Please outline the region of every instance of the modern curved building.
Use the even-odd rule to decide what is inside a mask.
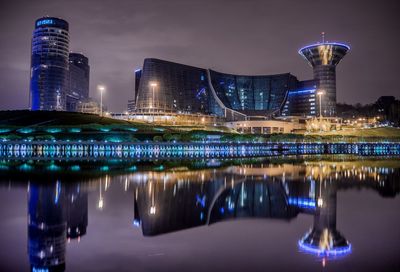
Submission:
[[[53,17],[46,17],[36,20],[32,41],[31,68],[30,94],[31,110],[66,110],[66,98],[68,70],[69,48],[69,24],[64,20]]]
[[[280,114],[285,105],[285,102],[289,92],[309,89],[316,90],[315,80],[300,81],[290,73],[272,75],[249,76],[228,74],[206,69],[180,64],[158,59],[149,58],[144,61],[143,69],[136,72],[135,86],[136,98],[136,112],[140,114],[154,114],[177,113],[213,115],[229,121],[245,120],[251,117],[260,117],[264,118]],[[308,108],[304,115],[315,115],[315,109]]]
[[[304,47],[299,50],[299,54],[305,58],[313,69],[314,77],[318,84],[318,91],[322,92],[321,103],[322,112],[318,114],[329,117],[336,117],[336,66],[346,54],[350,48],[348,45],[334,42],[323,42]],[[316,100],[319,107],[319,99]]]
[[[152,58],[145,59],[143,69],[135,70],[135,97],[136,113],[141,114],[156,114],[161,115],[166,113],[187,114],[199,114],[212,115],[223,118],[227,121],[241,121],[256,118],[269,118],[275,116],[292,116],[311,117],[319,115],[319,105],[318,92],[323,90],[322,101],[322,111],[324,116],[331,117],[336,115],[336,77],[335,70],[337,65],[350,48],[346,44],[322,42],[304,47],[298,51],[307,60],[314,70],[314,78],[310,80],[300,81],[293,75],[289,73],[273,75],[266,75],[250,76],[229,74]]]

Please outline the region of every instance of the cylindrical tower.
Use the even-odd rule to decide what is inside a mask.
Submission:
[[[308,253],[316,254],[321,257],[336,257],[345,255],[351,253],[351,245],[340,232],[336,229],[337,201],[337,191],[336,184],[330,181],[322,180],[317,184],[316,191],[318,192],[316,209],[314,213],[314,223],[312,228],[298,243],[300,249]]]
[[[315,100],[319,110],[320,109],[323,111],[318,114],[327,117],[332,117],[336,116],[336,66],[345,55],[350,48],[348,45],[334,42],[323,42],[321,43],[313,44],[302,48],[298,51],[300,55],[304,57],[313,68],[314,78],[318,84],[318,91],[322,92],[321,103],[321,108],[319,104],[319,99]]]
[[[66,104],[67,81],[69,49],[69,27],[66,21],[58,18],[50,17],[46,17],[36,20],[32,40],[31,65],[31,79],[30,86],[31,110],[65,110]]]
[[[65,214],[65,201],[64,194],[61,183],[57,181],[55,185],[40,184],[35,182],[30,183],[28,193],[28,248],[29,260],[31,267],[31,271],[46,271],[53,272],[65,270],[66,238],[66,228],[67,224]]]

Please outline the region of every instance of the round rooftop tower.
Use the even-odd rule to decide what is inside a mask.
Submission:
[[[328,117],[332,117],[336,116],[336,66],[351,48],[347,45],[342,43],[332,42],[326,42],[324,39],[324,32],[323,34],[323,38],[321,43],[314,44],[303,47],[298,51],[300,55],[304,57],[313,68],[314,78],[318,83],[318,91],[322,92],[321,103],[322,115]],[[319,107],[319,101],[317,98],[316,102]]]
[[[333,258],[347,255],[351,253],[351,245],[337,229],[336,225],[337,213],[337,188],[335,183],[327,180],[322,180],[316,184],[317,199],[316,209],[314,213],[314,221],[312,229],[302,238],[298,242],[299,247],[302,251],[316,255],[323,258]]]
[[[68,89],[67,83],[69,50],[69,29],[68,22],[62,19],[53,17],[44,17],[36,20],[32,38],[31,55],[31,71],[30,90],[31,110],[66,110],[66,93]]]

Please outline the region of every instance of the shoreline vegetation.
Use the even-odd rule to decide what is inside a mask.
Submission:
[[[68,140],[122,142],[143,142],[147,141],[158,142],[255,142],[259,143],[268,142],[328,142],[332,143],[339,142],[400,142],[400,129],[388,127],[363,129],[344,129],[339,131],[310,133],[272,134],[242,134],[221,126],[165,126],[157,124],[119,120],[95,115],[70,112],[54,112],[19,110],[20,111],[0,111],[0,140],[30,140],[34,141],[53,140]]]

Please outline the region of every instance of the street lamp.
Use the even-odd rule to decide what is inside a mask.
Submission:
[[[97,88],[100,92],[100,115],[102,118],[103,114],[103,93],[105,90],[105,86],[101,85],[98,85]]]
[[[323,91],[318,91],[320,92],[317,92],[318,97],[319,95],[319,107],[320,109],[319,108],[320,114],[320,123],[322,120],[322,95],[324,95],[324,92]]]
[[[152,92],[152,102],[150,108],[152,108],[153,112],[153,114],[152,112],[153,116],[152,120],[154,124],[154,113],[155,115],[154,110],[155,106],[154,105],[155,93],[155,89],[158,85],[157,82],[153,81],[150,81],[149,84],[150,88],[151,86]]]
[[[100,178],[99,194],[98,207],[101,211],[103,209],[104,205],[104,200],[102,194],[102,179]]]

